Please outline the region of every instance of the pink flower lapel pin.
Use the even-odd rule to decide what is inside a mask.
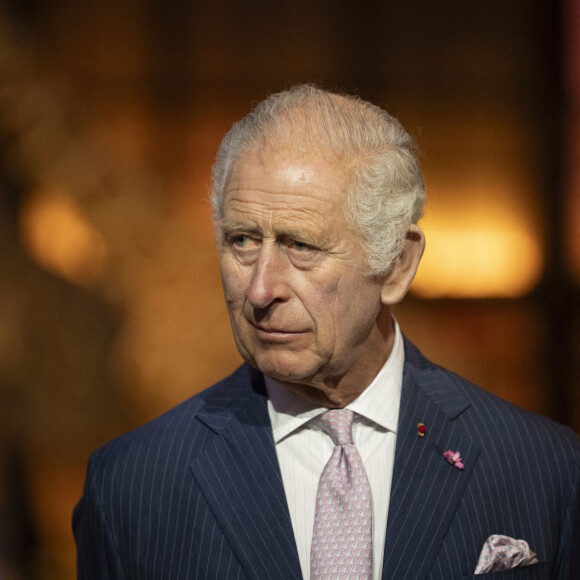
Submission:
[[[459,451],[448,450],[443,453],[443,455],[447,460],[451,464],[455,467],[461,470],[465,469]]]

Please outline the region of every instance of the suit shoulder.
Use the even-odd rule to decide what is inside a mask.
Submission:
[[[518,406],[449,371],[446,371],[456,383],[462,388],[465,395],[472,404],[472,412],[480,414],[486,422],[494,424],[500,429],[511,432],[517,429],[526,431],[531,438],[537,437],[563,439],[578,453],[580,444],[577,436],[571,428],[561,424],[543,415]]]
[[[549,469],[552,474],[558,473],[567,481],[573,481],[577,479],[580,468],[580,441],[572,429],[547,417],[522,408],[503,399],[467,381],[462,381],[466,395],[473,402],[469,410],[460,419],[465,429],[469,429],[471,433],[477,433],[480,440],[489,445],[490,450],[494,449],[503,456],[504,460],[523,469],[524,461],[531,465],[543,465],[545,469]],[[457,382],[461,379],[455,375]]]
[[[495,442],[521,440],[523,448],[540,450],[550,448],[575,463],[580,465],[580,441],[572,429],[544,416],[525,409],[505,400],[451,371],[426,359],[412,344],[408,343],[406,347],[406,360],[428,395],[447,411],[449,415],[466,429],[484,442],[489,441]]]
[[[183,453],[184,446],[195,448],[199,443],[199,439],[204,431],[196,417],[208,402],[226,399],[235,395],[236,390],[247,384],[248,369],[242,364],[234,373],[186,400],[149,422],[112,440],[94,452],[89,461],[89,470],[104,471],[114,468],[118,463],[137,462],[147,462],[157,455],[162,454],[164,458]]]

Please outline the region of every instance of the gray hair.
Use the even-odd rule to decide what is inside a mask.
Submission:
[[[311,151],[316,148],[323,154],[331,153],[339,160],[346,160],[351,169],[346,194],[345,215],[348,225],[359,234],[366,258],[367,274],[373,276],[386,274],[402,251],[409,226],[421,218],[425,201],[424,183],[419,165],[416,143],[397,120],[382,109],[357,97],[329,92],[310,85],[297,85],[289,90],[272,95],[260,103],[245,117],[233,126],[223,139],[213,167],[211,201],[214,211],[214,222],[218,229],[223,217],[224,188],[233,165],[244,154],[261,149],[273,144],[283,144],[296,150]]]

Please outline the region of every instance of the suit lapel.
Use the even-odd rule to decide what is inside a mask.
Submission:
[[[458,506],[481,449],[470,437],[455,426],[452,420],[469,405],[447,378],[436,378],[438,371],[431,367],[412,346],[406,343],[406,357],[398,432],[383,564],[383,578],[421,579],[426,577],[432,566]],[[461,470],[453,466],[441,454],[448,449],[460,452],[465,468]],[[425,437],[418,437],[418,422],[426,424]]]
[[[301,570],[274,444],[271,426],[268,414],[262,376],[245,365],[234,376],[227,390],[221,390],[222,396],[209,398],[204,409],[198,416],[213,432],[200,452],[193,467],[194,476],[217,522],[249,578],[301,578]]]

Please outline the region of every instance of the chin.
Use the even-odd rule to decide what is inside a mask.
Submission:
[[[264,374],[280,382],[301,382],[308,383],[310,378],[315,375],[320,366],[319,361],[314,362],[308,355],[293,352],[284,354],[278,353],[272,356],[273,353],[262,354],[261,352],[247,361]]]

